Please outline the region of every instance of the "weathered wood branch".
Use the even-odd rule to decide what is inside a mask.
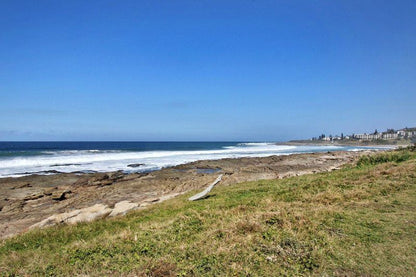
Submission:
[[[189,201],[193,201],[202,199],[206,197],[208,193],[212,190],[215,185],[221,181],[223,174],[219,175],[217,179],[203,191],[193,196],[188,199]]]

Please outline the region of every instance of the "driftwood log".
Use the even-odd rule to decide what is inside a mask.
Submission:
[[[206,189],[199,193],[189,198],[188,200],[191,201],[199,200],[205,198],[207,195],[213,188],[216,184],[220,182],[222,178],[222,174],[220,175],[219,175],[217,179],[212,183]]]

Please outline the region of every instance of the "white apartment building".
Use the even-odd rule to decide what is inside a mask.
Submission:
[[[365,140],[370,140],[381,139],[382,137],[383,136],[379,133],[377,134],[358,134],[354,135],[354,138]]]
[[[382,138],[387,140],[392,139],[397,139],[398,137],[398,133],[383,133],[382,136]]]

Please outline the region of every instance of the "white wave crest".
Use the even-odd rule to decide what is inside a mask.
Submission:
[[[233,146],[225,147],[221,149],[209,150],[175,151],[145,151],[139,152],[111,150],[82,150],[60,151],[44,151],[44,155],[8,158],[4,158],[0,160],[0,177],[18,176],[26,174],[51,170],[62,172],[87,171],[96,171],[101,172],[122,170],[127,172],[138,171],[156,170],[165,167],[201,160],[207,160],[227,158],[252,157],[262,157],[274,155],[285,155],[293,153],[298,153],[324,151],[343,149],[343,147],[337,146],[298,146],[278,145],[271,143],[244,143]],[[129,164],[136,164],[139,163],[144,165],[136,168],[128,167]]]

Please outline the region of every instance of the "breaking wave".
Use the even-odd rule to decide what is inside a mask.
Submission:
[[[162,168],[191,162],[199,160],[208,160],[228,158],[251,157],[262,157],[274,155],[285,155],[294,153],[317,152],[339,150],[359,150],[359,148],[348,149],[340,146],[300,146],[278,145],[271,143],[240,143],[232,146],[224,146],[217,149],[202,150],[140,151],[116,150],[75,150],[41,151],[39,155],[32,156],[2,157],[0,160],[0,177],[14,177],[37,173],[47,174],[61,172],[104,172],[121,170],[127,172],[132,172],[157,170]],[[140,166],[128,167],[133,164],[140,164]]]

